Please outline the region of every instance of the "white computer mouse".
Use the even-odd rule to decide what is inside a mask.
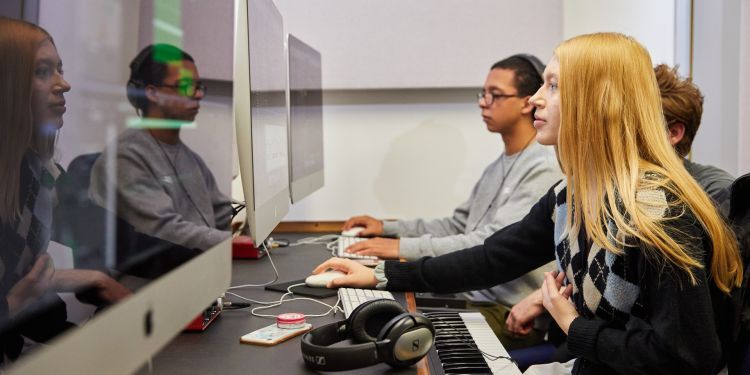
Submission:
[[[353,227],[349,229],[342,231],[341,234],[342,236],[351,237],[356,237],[366,228],[362,227]]]
[[[331,270],[316,275],[312,275],[308,276],[305,280],[305,284],[310,287],[325,288],[329,281],[347,275],[344,273],[339,271],[335,271]]]

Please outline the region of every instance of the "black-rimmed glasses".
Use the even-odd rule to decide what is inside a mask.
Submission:
[[[517,97],[521,97],[516,94],[501,94],[481,91],[477,93],[477,99],[480,103],[483,99],[486,106],[491,106],[496,99],[504,98]]]
[[[176,89],[180,95],[193,98],[199,89],[204,95],[207,93],[207,88],[204,82],[200,81],[197,82],[187,81],[184,82],[179,82],[173,85],[169,85],[163,84],[157,86],[162,87],[166,87]]]

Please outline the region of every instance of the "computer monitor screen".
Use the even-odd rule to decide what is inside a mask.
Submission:
[[[4,143],[2,161],[9,155],[24,155],[12,164],[21,179],[12,183],[0,178],[3,189],[12,188],[22,194],[19,220],[0,220],[0,372],[12,374],[56,374],[133,373],[223,293],[229,285],[231,269],[228,198],[223,223],[226,231],[208,246],[176,245],[154,233],[143,233],[141,224],[164,213],[180,223],[184,217],[155,208],[173,203],[171,192],[182,192],[181,183],[187,183],[191,194],[208,183],[190,184],[197,171],[179,169],[179,158],[188,158],[214,172],[231,160],[231,148],[216,148],[213,142],[200,141],[214,134],[232,134],[232,121],[213,121],[219,111],[231,119],[231,105],[200,93],[201,80],[191,80],[183,87],[172,87],[174,81],[150,82],[149,90],[158,91],[159,106],[190,102],[193,128],[181,130],[180,137],[196,154],[178,145],[161,144],[149,129],[130,127],[144,122],[126,96],[131,61],[145,45],[160,41],[182,47],[186,52],[203,46],[184,46],[179,39],[161,40],[156,32],[150,40],[139,40],[138,36],[157,24],[178,36],[196,27],[181,22],[172,9],[151,9],[153,2],[68,0],[39,2],[38,26],[1,19],[0,70],[13,75],[13,80],[0,80],[0,92],[11,92],[9,83],[35,83],[34,95],[41,93],[38,78],[43,75],[55,107],[50,113],[28,104],[31,95],[18,94],[10,111],[31,115],[29,129],[39,123],[44,149],[29,148],[29,140],[3,131]],[[123,134],[140,136],[140,146],[155,147],[156,153],[138,151],[125,158],[117,146]],[[145,205],[143,221],[122,213],[124,191]],[[203,72],[200,58],[190,65],[180,58],[172,71],[181,73]],[[177,162],[177,169],[171,174],[168,168],[144,179],[151,171],[146,165]],[[196,194],[182,197],[188,212],[195,212],[189,200],[202,207],[212,206]],[[228,193],[230,182],[228,177],[212,179],[218,189]],[[139,172],[122,173],[129,161],[144,167]],[[6,57],[35,63],[5,65]],[[96,200],[91,197],[95,179],[101,188]],[[103,173],[94,178],[95,165],[101,165]],[[196,2],[181,2],[184,7],[195,6]],[[142,176],[128,182],[120,177]],[[195,88],[191,99],[186,92]],[[199,112],[195,102],[201,101]]]
[[[289,117],[290,155],[290,188],[292,203],[295,203],[324,186],[323,112],[321,57],[319,52],[299,39],[290,34],[287,39],[287,43],[289,74],[289,95],[290,113]]]
[[[251,237],[258,243],[266,239],[273,229],[289,210],[289,193],[286,86],[287,82],[286,59],[284,48],[284,29],[281,15],[271,0],[241,0],[239,6],[235,37],[235,60],[233,82],[233,94],[236,137],[242,182]]]

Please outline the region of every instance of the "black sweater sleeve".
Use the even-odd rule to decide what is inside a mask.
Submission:
[[[385,265],[385,273],[387,280],[386,289],[396,291],[410,291],[453,292],[474,290],[491,287],[514,279],[554,259],[554,224],[552,220],[556,197],[553,186],[531,209],[528,215],[521,220],[502,229],[486,239],[483,245],[435,257],[426,257],[410,262],[387,261]]]

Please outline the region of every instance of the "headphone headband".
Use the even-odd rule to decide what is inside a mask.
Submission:
[[[527,62],[536,72],[539,76],[540,79],[543,79],[543,74],[545,67],[545,65],[540,59],[533,55],[524,53],[521,53],[510,56],[509,59],[514,57],[519,58]]]
[[[346,326],[348,320],[343,320],[314,329],[306,333],[302,338],[302,350],[303,358],[307,367],[314,370],[327,371],[340,371],[369,366],[380,362],[380,357],[378,351],[378,343],[369,342],[334,348],[328,348],[332,344],[345,340],[348,336]]]

